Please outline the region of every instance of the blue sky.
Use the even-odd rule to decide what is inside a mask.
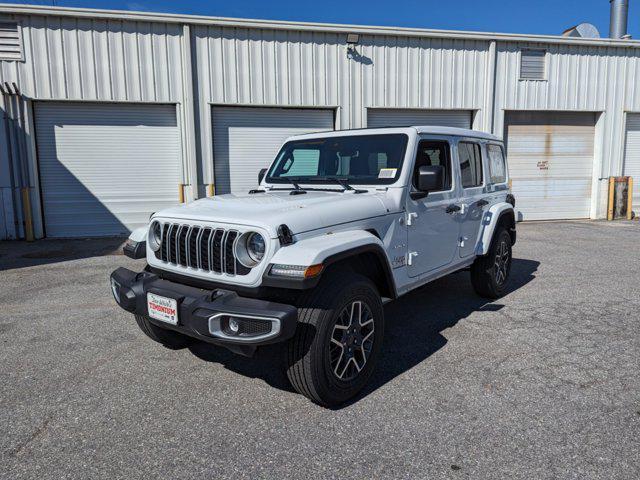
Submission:
[[[39,4],[96,8],[132,10],[253,18],[395,26],[516,33],[547,34],[558,34],[568,27],[584,21],[596,24],[603,36],[608,36],[609,0],[477,0],[392,0],[351,1],[347,0],[296,1],[258,0],[187,0],[176,1],[162,0],[151,1],[143,0],[44,0],[18,1],[12,3]],[[631,0],[629,31],[635,38],[640,38],[640,0]]]

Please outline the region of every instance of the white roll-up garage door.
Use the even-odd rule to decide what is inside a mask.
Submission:
[[[516,198],[516,207],[519,220],[576,219],[590,217],[591,198],[594,158],[595,114],[588,113],[534,112],[511,112],[506,115],[505,126],[508,162],[513,192]]]
[[[626,131],[626,140],[623,175],[632,177],[634,186],[633,191],[633,209],[636,213],[636,215],[640,215],[640,114],[627,114]]]
[[[464,128],[471,129],[472,121],[472,112],[464,110],[431,110],[409,109],[382,109],[370,108],[367,112],[367,117],[368,127],[372,128],[402,126],[442,126]]]
[[[52,237],[98,236],[126,234],[138,227],[145,225],[153,212],[178,203],[178,185],[180,181],[181,145],[174,105],[71,103],[36,103],[35,114],[36,139],[46,235]]]
[[[334,110],[324,109],[272,108],[252,107],[212,107],[214,165],[216,194],[232,193],[244,193],[257,186],[257,177],[260,169],[268,167],[275,157],[283,143],[290,136],[305,133],[334,130]]]

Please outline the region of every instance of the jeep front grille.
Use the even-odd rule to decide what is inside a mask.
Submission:
[[[170,264],[199,269],[216,273],[234,275],[246,275],[251,271],[239,263],[234,252],[234,243],[239,235],[239,231],[189,225],[165,223],[163,227],[163,234],[161,248],[155,253],[155,257]]]

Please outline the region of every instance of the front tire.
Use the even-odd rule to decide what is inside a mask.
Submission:
[[[193,340],[189,337],[173,331],[161,328],[151,323],[147,316],[135,315],[136,321],[143,333],[156,342],[161,344],[166,347],[173,350],[184,348],[193,343]]]
[[[358,394],[369,380],[381,351],[384,329],[384,314],[380,296],[375,286],[368,278],[354,273],[339,274],[335,273],[324,278],[320,284],[302,300],[302,305],[299,309],[298,326],[295,336],[289,341],[287,356],[287,375],[294,389],[321,406],[334,407],[340,405]]]
[[[488,254],[476,259],[471,268],[471,279],[474,289],[478,295],[490,299],[496,299],[504,295],[508,281],[511,267],[512,257],[512,245],[511,238],[508,232],[505,228],[500,227],[494,234],[489,250]]]

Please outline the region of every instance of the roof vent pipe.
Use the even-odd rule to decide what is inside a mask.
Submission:
[[[626,36],[627,34],[628,10],[629,4],[628,0],[610,0],[610,30],[609,37],[613,39],[620,39]]]

